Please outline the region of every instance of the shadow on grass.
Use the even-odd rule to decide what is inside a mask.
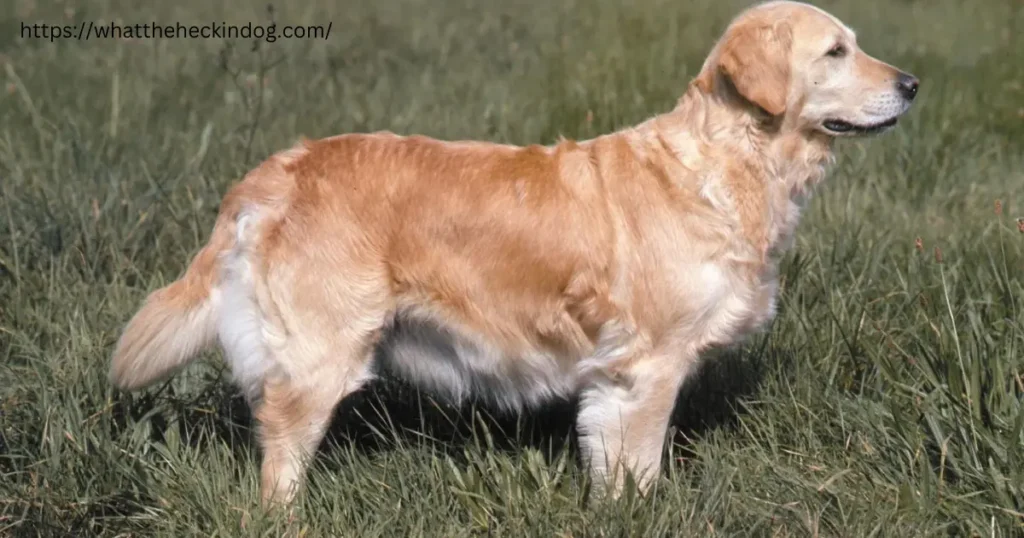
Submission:
[[[389,378],[375,382],[339,405],[322,450],[349,443],[358,452],[367,454],[425,443],[432,448],[459,459],[467,448],[488,436],[494,449],[513,452],[528,448],[537,449],[550,461],[567,449],[578,454],[575,432],[577,401],[561,400],[519,413],[501,413],[486,404],[472,402],[459,406],[448,404],[400,380]],[[694,440],[715,429],[734,425],[741,411],[740,402],[756,393],[766,373],[767,347],[724,351],[708,356],[678,394],[671,424],[673,440],[685,456],[691,453],[686,449]]]
[[[512,453],[528,448],[536,449],[551,461],[568,448],[575,459],[578,453],[575,432],[576,400],[563,400],[519,413],[501,413],[479,401],[453,406],[396,378],[386,377],[371,383],[346,399],[337,407],[324,442],[320,447],[321,454],[346,446],[364,455],[422,445],[460,461],[467,449],[488,439],[491,448]],[[259,459],[259,451],[252,413],[238,392],[211,378],[205,391],[182,398],[164,390],[129,397],[115,421],[125,425],[125,414],[138,419],[149,415],[152,441],[162,442],[168,429],[175,428],[183,441],[199,447],[214,440],[232,445],[237,457]],[[688,448],[694,440],[715,429],[733,426],[741,412],[740,401],[755,394],[763,379],[772,350],[761,348],[723,351],[707,357],[678,395],[670,427],[678,456],[689,457],[693,454]]]
[[[385,377],[346,399],[337,409],[321,451],[320,465],[339,465],[339,458],[326,458],[322,456],[344,447],[369,456],[417,445],[464,462],[467,451],[487,436],[491,448],[513,454],[528,448],[536,449],[550,461],[570,449],[570,458],[579,461],[574,432],[576,401],[562,401],[519,414],[500,414],[483,405],[471,403],[461,406],[447,405],[398,380]],[[115,392],[109,425],[114,436],[145,424],[150,442],[162,443],[173,430],[182,442],[202,451],[217,444],[228,444],[240,461],[248,460],[258,469],[259,455],[252,413],[239,393],[214,374],[205,379],[203,391],[175,394],[172,383],[159,389],[136,394]],[[677,456],[690,457],[689,443],[712,430],[733,425],[739,416],[742,400],[756,393],[766,370],[766,364],[775,358],[763,348],[720,353],[707,359],[679,393],[672,421]],[[35,499],[34,508],[18,515],[20,531],[36,535],[89,534],[102,529],[141,530],[146,524],[125,519],[158,502],[146,486],[148,470],[138,468],[133,491],[118,491],[103,500],[59,514],[58,506],[49,506],[45,496]]]

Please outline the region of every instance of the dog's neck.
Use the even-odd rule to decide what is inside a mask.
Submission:
[[[804,194],[823,179],[825,166],[832,162],[832,138],[821,133],[807,130],[795,124],[796,110],[781,117],[773,117],[757,106],[740,96],[726,78],[719,74],[711,75],[703,74],[690,85],[673,110],[656,118],[656,124],[670,140],[675,139],[681,142],[674,149],[681,158],[696,141],[703,148],[702,157],[707,157],[709,153],[727,153],[730,159],[746,161],[755,168],[764,167],[763,173],[783,182],[787,188],[797,194]]]
[[[775,257],[787,247],[798,222],[800,210],[812,187],[824,178],[827,166],[832,160],[831,139],[822,135],[791,128],[778,118],[774,118],[732,93],[726,85],[718,84],[712,89],[698,80],[691,85],[672,111],[655,117],[636,129],[643,139],[657,140],[687,169],[694,173],[678,179],[688,182],[696,181],[699,194],[720,212],[736,220],[756,256],[762,261]]]

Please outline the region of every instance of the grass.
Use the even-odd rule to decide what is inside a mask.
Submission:
[[[281,24],[332,24],[329,40],[281,40],[254,51],[246,40],[20,40],[21,21],[267,22],[265,4],[185,1],[140,9],[118,0],[40,3],[8,0],[0,25],[0,271],[0,536],[277,536],[287,524],[257,511],[258,462],[249,415],[213,352],[167,385],[134,395],[113,392],[104,379],[112,342],[147,292],[177,277],[210,230],[224,188],[267,155],[304,136],[379,129],[520,143],[595,136],[671,108],[726,22],[745,2],[661,0],[479,3],[466,0],[278,4],[272,16]],[[486,408],[451,409],[394,381],[384,381],[346,402],[316,461],[297,525],[310,536],[1024,536],[1024,243],[1014,218],[1024,215],[1024,38],[1024,7],[1004,0],[830,0],[820,3],[854,26],[866,51],[911,71],[924,81],[917,105],[895,132],[877,139],[842,142],[835,170],[812,202],[784,271],[781,312],[769,332],[736,351],[713,357],[680,396],[667,468],[651,499],[588,504],[573,442],[571,402],[519,417],[493,416]]]

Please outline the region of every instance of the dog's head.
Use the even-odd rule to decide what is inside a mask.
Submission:
[[[700,78],[712,85],[721,80],[726,89],[788,125],[807,131],[817,131],[833,136],[877,133],[894,125],[898,118],[909,109],[918,89],[917,78],[868,55],[859,48],[854,32],[833,16],[815,7],[797,2],[778,1],[761,4],[749,9],[735,19],[707,59]]]

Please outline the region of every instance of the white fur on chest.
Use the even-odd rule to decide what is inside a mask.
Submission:
[[[680,323],[675,332],[685,342],[692,347],[693,352],[698,353],[712,347],[730,346],[740,342],[751,333],[761,328],[775,313],[776,278],[773,269],[753,278],[738,264],[727,258],[692,265],[682,266],[678,269],[677,281],[685,284],[680,286],[677,301],[681,306]]]
[[[738,218],[734,217],[736,208],[729,191],[717,181],[707,181],[701,189],[701,196],[725,215],[734,236],[727,246],[714,257],[698,263],[683,261],[675,270],[675,276],[681,296],[678,301],[689,309],[680,333],[694,342],[698,352],[708,347],[733,345],[762,328],[774,317],[777,308],[778,266],[781,257],[792,245],[806,198],[804,193],[781,188],[770,194],[763,218],[767,241],[767,252],[760,253],[744,238]]]

